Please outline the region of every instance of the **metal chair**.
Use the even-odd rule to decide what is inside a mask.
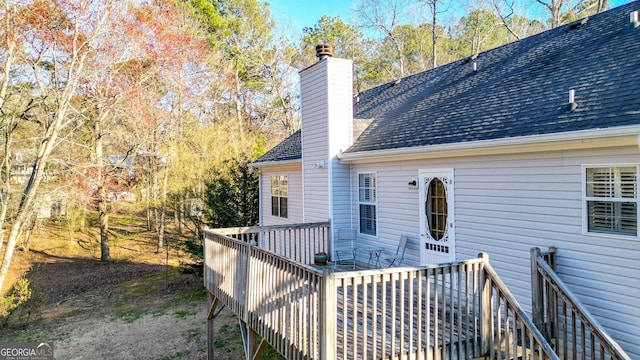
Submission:
[[[357,268],[356,267],[356,230],[352,229],[338,229],[337,237],[334,242],[335,254],[335,259],[334,264],[341,262],[350,260],[353,261],[353,269]]]
[[[393,257],[385,258],[384,260],[389,263],[389,267],[391,267],[396,266],[396,267],[401,265],[404,259],[408,237],[404,235],[401,235],[400,238],[395,254]]]

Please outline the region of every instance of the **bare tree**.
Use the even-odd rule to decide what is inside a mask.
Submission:
[[[39,141],[30,176],[23,190],[10,228],[0,270],[0,289],[4,285],[17,241],[34,208],[37,191],[43,179],[43,175],[51,154],[58,144],[60,133],[74,123],[75,119],[70,114],[74,97],[83,73],[87,56],[97,35],[104,31],[104,22],[111,8],[111,2],[86,0],[76,2],[73,7],[66,1],[37,0],[22,9],[18,8],[17,12],[24,11],[24,16],[29,16],[28,26],[21,32],[21,38],[24,58],[32,70],[32,78],[38,94],[40,110],[34,120],[39,126]],[[92,11],[93,17],[82,16]],[[21,16],[9,13],[4,16]]]
[[[544,7],[548,11],[550,16],[549,21],[549,27],[554,28],[579,18],[592,15],[606,10],[609,6],[609,0],[550,0],[546,1],[540,0],[535,0],[536,3]]]
[[[513,28],[509,19],[513,16],[515,12],[514,8],[515,4],[515,0],[503,0],[504,6],[501,6],[501,1],[492,0],[492,4],[496,14],[498,15],[501,20],[501,25],[505,27],[515,38],[515,39],[520,41],[521,37],[517,30]]]
[[[426,4],[429,10],[431,16],[431,20],[430,25],[431,25],[432,45],[432,68],[437,67],[437,41],[438,37],[437,26],[437,19],[439,4],[443,1],[439,0],[420,0]]]
[[[358,5],[354,10],[355,14],[360,20],[359,26],[369,28],[376,29],[393,44],[397,55],[396,59],[398,62],[399,79],[405,77],[404,54],[404,45],[400,39],[394,34],[394,28],[402,22],[403,18],[403,11],[407,6],[407,2],[403,0],[361,0]]]

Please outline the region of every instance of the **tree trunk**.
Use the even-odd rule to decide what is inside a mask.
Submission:
[[[104,186],[101,186],[99,190],[99,197],[104,200],[99,201],[99,211],[100,233],[101,257],[101,261],[105,262],[110,260],[110,254],[108,233],[109,229],[109,218],[108,205],[106,201],[106,190]]]
[[[108,234],[109,226],[109,214],[106,179],[104,171],[103,150],[103,141],[101,125],[103,120],[107,115],[105,111],[97,115],[94,127],[95,133],[95,152],[97,169],[98,173],[97,175],[98,191],[97,198],[99,214],[100,234],[101,261],[105,262],[110,260],[109,238]]]
[[[15,248],[16,243],[19,237],[23,219],[19,217],[15,221],[12,226],[7,243],[1,267],[0,268],[0,292],[3,290],[4,282],[8,273],[9,268],[10,264]]]
[[[432,68],[436,68],[437,66],[437,0],[433,0],[432,5]]]
[[[44,167],[52,150],[58,134],[58,128],[48,128],[46,132],[49,136],[45,136],[38,149],[38,155],[34,162],[32,171],[28,182],[23,191],[21,200],[18,207],[8,238],[4,255],[0,269],[0,291],[2,291],[17,242],[20,236],[25,222],[29,217],[33,209],[34,199],[36,195],[36,191],[42,179],[42,175],[44,171]],[[60,119],[63,114],[58,113],[57,117],[52,126],[58,125],[54,123]]]
[[[156,220],[157,247],[157,253],[161,252],[164,246],[164,241],[165,215],[164,206],[160,205],[160,206],[155,208]]]
[[[2,193],[0,193],[1,198],[0,223],[0,251],[2,250],[4,237],[4,227],[10,201],[11,187],[11,152],[10,154],[12,139],[12,133],[9,129],[5,127],[4,136],[5,143],[4,146],[4,157],[3,161],[4,165],[4,188]]]
[[[160,214],[158,232],[158,252],[162,249],[166,240],[165,237],[166,222],[167,202],[167,193],[169,168],[168,167],[169,164],[167,159],[167,163],[163,167],[163,180],[162,187],[160,190]],[[160,171],[160,169],[157,170]]]
[[[240,99],[241,85],[238,70],[235,71],[236,89],[235,103],[236,109],[236,114],[239,128],[240,136],[240,144],[244,143],[244,130],[242,112],[242,107]],[[233,144],[236,155],[239,153],[238,142],[234,140]]]
[[[146,211],[147,225],[147,231],[151,231],[153,229],[152,210],[152,205],[150,199],[148,199],[147,203],[148,203]]]
[[[29,224],[23,237],[22,246],[24,252],[28,252],[29,250],[29,244],[31,237],[33,231],[36,225],[37,220],[38,222],[37,215],[37,211],[33,211],[35,212],[32,212],[30,217],[26,222],[25,220],[25,225]]]
[[[186,207],[186,203],[185,199],[186,195],[183,193],[179,195],[179,203],[177,207],[176,215],[177,221],[177,226],[179,234],[182,235],[184,231],[185,211],[187,211]]]

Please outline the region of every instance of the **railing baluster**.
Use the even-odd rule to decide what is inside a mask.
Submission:
[[[440,314],[439,307],[440,303],[439,298],[439,280],[437,275],[441,273],[441,269],[437,269],[434,271],[433,292],[433,325],[434,329],[433,340],[433,345],[435,354],[434,359],[436,360],[440,360],[439,338],[440,328]]]
[[[461,346],[463,346],[461,339],[463,339],[462,328],[462,315],[463,309],[461,305],[462,299],[462,270],[462,264],[455,267],[456,271],[457,287],[457,294],[455,310],[453,314],[457,320],[457,338],[459,339],[457,349],[457,357],[459,358],[463,355],[462,351]],[[451,317],[454,318],[454,316]]]
[[[432,312],[431,310],[434,302],[432,300],[433,298],[431,292],[432,281],[431,280],[433,272],[433,269],[426,269],[424,273],[425,273],[425,311],[426,321],[425,342],[425,347],[427,354],[427,360],[431,354],[431,358],[435,358],[432,349],[436,347],[435,342],[432,345],[430,331],[432,324]]]
[[[407,348],[408,354],[414,354],[415,349],[414,346],[414,329],[418,329],[421,324],[415,322],[414,307],[414,283],[416,279],[416,271],[412,271],[408,273],[408,300],[408,319],[407,321],[409,326],[405,329],[408,331],[408,344]]]
[[[441,297],[442,302],[441,306],[441,328],[440,332],[441,336],[441,356],[444,360],[446,357],[447,345],[446,338],[447,334],[446,311],[446,301],[447,297],[446,288],[446,275],[447,267],[442,267],[440,283],[441,289]]]
[[[353,359],[358,359],[358,292],[357,277],[351,278],[352,300],[352,327],[351,325],[352,331],[352,339],[353,343],[351,345],[353,352]]]

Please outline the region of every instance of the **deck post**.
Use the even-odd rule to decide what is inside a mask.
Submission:
[[[543,280],[542,276],[538,271],[538,257],[541,256],[541,252],[539,248],[535,247],[531,249],[531,283],[532,305],[532,320],[535,325],[543,334],[548,339],[548,334],[546,333],[544,325],[544,301]]]
[[[493,344],[493,333],[492,328],[493,322],[491,318],[492,303],[491,300],[491,285],[489,276],[483,271],[480,280],[480,290],[480,334],[481,338],[479,342],[480,346],[480,353],[475,356],[481,356],[487,354]],[[489,263],[489,257],[487,253],[481,253],[477,256],[483,259],[483,265]]]
[[[259,336],[259,334],[255,331],[243,320],[239,319],[239,323],[245,352],[245,356],[246,360],[251,360],[258,359],[262,353],[267,347],[267,342]]]
[[[210,308],[207,318],[207,360],[214,360],[214,353],[212,341],[214,330],[214,325],[213,321],[215,316],[215,311],[219,303],[219,301],[213,294],[209,293],[208,298],[209,296]]]
[[[323,274],[321,282],[320,305],[320,312],[319,316],[320,324],[320,360],[331,360],[336,359],[336,351],[337,347],[336,342],[337,321],[336,312],[337,307],[336,290],[336,283],[333,266],[326,266],[323,270]]]

